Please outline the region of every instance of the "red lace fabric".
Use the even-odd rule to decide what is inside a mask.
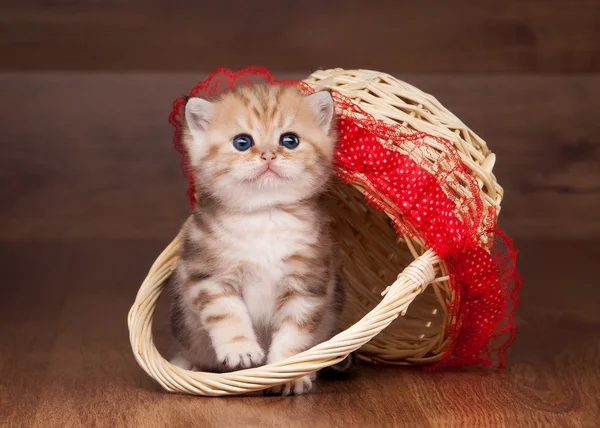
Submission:
[[[366,200],[375,207],[392,213],[394,225],[399,233],[420,239],[447,263],[455,296],[448,309],[457,322],[448,325],[446,332],[450,344],[444,352],[441,361],[429,367],[485,365],[497,367],[505,367],[505,352],[514,340],[516,333],[513,317],[518,301],[518,292],[521,282],[516,266],[516,252],[512,241],[496,227],[496,214],[494,208],[484,209],[478,184],[471,172],[462,162],[459,153],[449,141],[396,124],[392,124],[375,119],[342,94],[334,91],[340,140],[335,160],[337,176],[346,183],[359,183],[364,187]],[[201,82],[191,91],[190,96],[212,97],[235,86],[249,84],[259,79],[271,83],[295,85],[308,94],[315,91],[302,81],[278,81],[265,68],[250,67],[237,72],[223,68],[218,69],[206,80]],[[174,144],[182,155],[182,168],[188,180],[188,194],[191,204],[195,203],[193,173],[189,166],[189,160],[181,139],[184,99],[180,98],[174,101],[170,121],[175,127]]]

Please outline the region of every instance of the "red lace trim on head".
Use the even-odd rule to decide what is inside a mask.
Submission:
[[[461,160],[460,155],[449,141],[397,124],[392,124],[375,119],[342,94],[334,91],[340,140],[336,156],[337,176],[345,182],[361,183],[365,188],[365,196],[372,205],[393,214],[395,226],[400,233],[421,239],[448,264],[455,297],[448,310],[457,321],[448,326],[446,333],[450,344],[443,354],[442,361],[433,365],[460,366],[481,364],[502,368],[505,364],[505,352],[514,339],[516,332],[513,320],[513,314],[518,302],[518,291],[521,281],[516,269],[516,253],[512,241],[496,227],[496,213],[491,207],[485,211],[477,181]],[[250,67],[236,72],[223,68],[216,70],[210,77],[193,88],[190,95],[210,98],[237,85],[253,83],[259,79],[269,83],[296,85],[308,94],[314,92],[310,86],[300,81],[276,80],[266,68]],[[188,196],[194,205],[194,179],[187,154],[181,140],[184,98],[174,101],[170,122],[175,126],[174,145],[182,155],[182,168],[188,180]]]

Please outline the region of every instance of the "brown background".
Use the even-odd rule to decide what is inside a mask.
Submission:
[[[240,1],[209,2],[142,0],[119,2],[115,0],[55,1],[0,2],[0,267],[0,426],[156,426],[194,424],[205,426],[342,426],[595,426],[600,419],[600,344],[599,289],[594,269],[600,238],[600,1],[570,0],[436,1]],[[125,317],[143,275],[162,247],[172,238],[187,212],[185,189],[167,120],[171,102],[217,66],[241,67],[252,64],[266,65],[280,77],[302,77],[319,67],[370,68],[389,72],[432,94],[486,140],[499,159],[495,171],[506,192],[500,223],[517,241],[525,282],[518,319],[521,331],[504,373],[477,371],[431,374],[393,369],[366,368],[346,382],[324,382],[313,396],[289,399],[245,398],[205,400],[163,394],[136,365],[129,349]]]
[[[485,72],[590,73],[600,71],[600,33],[598,3],[592,0],[518,0],[456,1],[424,0],[416,2],[385,0],[369,2],[357,0],[256,1],[200,2],[189,0],[134,0],[123,2],[116,0],[25,0],[1,6],[2,30],[0,54],[12,58],[4,68],[15,70],[177,70],[211,70],[217,63],[239,68],[255,62],[280,71],[302,71],[318,67],[368,68],[397,72]]]

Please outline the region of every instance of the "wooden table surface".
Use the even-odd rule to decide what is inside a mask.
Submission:
[[[65,77],[2,75],[0,89],[6,103],[0,113],[0,179],[0,383],[0,426],[69,427],[73,426],[146,427],[191,426],[328,427],[543,426],[600,427],[600,289],[594,268],[600,242],[593,233],[587,241],[575,225],[577,239],[525,235],[516,241],[521,252],[519,265],[525,280],[517,320],[520,330],[505,371],[473,370],[432,373],[396,368],[362,367],[351,379],[322,381],[313,394],[299,397],[252,397],[200,398],[165,393],[137,366],[129,345],[126,317],[138,287],[151,263],[174,234],[186,211],[183,180],[177,169],[177,158],[164,139],[171,131],[164,121],[163,105],[153,104],[153,79],[136,78],[134,88],[95,75],[64,85]],[[528,227],[518,221],[519,205],[507,201],[513,232]],[[599,215],[588,211],[584,220],[592,226]],[[158,335],[164,330],[164,322],[158,322]],[[163,118],[159,126],[154,123],[155,117]]]
[[[38,426],[42,427],[95,426],[216,426],[381,426],[558,426],[593,427],[600,421],[600,316],[597,311],[600,292],[592,269],[597,242],[520,242],[525,286],[518,318],[520,333],[509,355],[508,369],[500,372],[477,370],[431,373],[395,368],[362,367],[351,379],[320,382],[314,394],[298,397],[253,397],[199,398],[165,393],[137,366],[129,346],[126,316],[141,278],[165,242],[132,240],[66,242],[17,242],[0,244],[0,263],[3,279],[0,318],[0,426]]]

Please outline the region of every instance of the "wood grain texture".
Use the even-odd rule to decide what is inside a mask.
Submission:
[[[0,239],[74,239],[101,238],[168,239],[173,237],[188,212],[184,180],[179,168],[179,156],[171,146],[172,128],[167,121],[173,99],[189,90],[206,73],[190,74],[85,74],[51,73],[13,74],[0,74],[0,90],[4,102],[0,110],[0,181]],[[406,74],[399,77],[434,95],[485,140],[498,157],[495,171],[506,192],[500,219],[506,231],[518,238],[555,237],[589,238],[600,237],[600,121],[596,118],[600,101],[600,76],[471,76]],[[299,75],[279,74],[283,77],[303,77]]]
[[[177,426],[228,427],[307,427],[463,427],[467,426],[488,427],[592,427],[600,418],[600,317],[598,313],[599,292],[592,271],[579,268],[593,263],[597,242],[521,242],[521,265],[526,284],[518,317],[521,332],[509,356],[509,367],[504,371],[470,370],[432,373],[389,367],[364,367],[348,380],[323,380],[312,395],[286,398],[268,397],[199,398],[165,393],[137,366],[130,349],[125,319],[140,281],[164,242],[135,240],[0,242],[0,258],[4,281],[0,284],[0,425],[8,427],[38,426],[43,427],[164,427]],[[162,310],[156,315],[155,334],[164,345],[169,338],[165,314]]]
[[[206,70],[221,65],[239,67],[259,63],[275,69],[304,71],[320,67],[368,68],[400,72],[600,72],[600,2],[595,0],[493,0],[484,2],[473,0],[446,1],[442,0],[406,1],[384,0],[373,3],[362,0],[306,1],[301,2],[261,1],[196,2],[188,0],[82,1],[27,0],[18,2],[3,2],[0,6],[0,69],[9,70]]]

